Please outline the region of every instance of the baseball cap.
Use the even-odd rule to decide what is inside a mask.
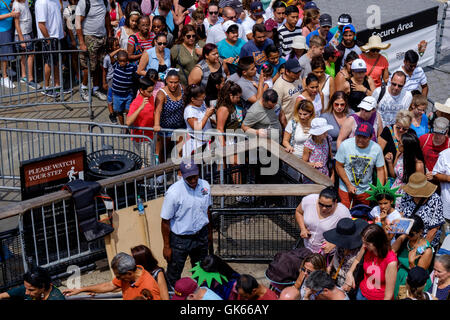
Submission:
[[[412,268],[408,273],[406,281],[409,285],[410,286],[414,288],[419,288],[425,285],[428,279],[429,279],[429,275],[427,271],[424,269],[420,267],[416,266],[416,267]]]
[[[350,15],[345,13],[339,16],[337,24],[339,25],[343,25],[344,26],[352,23],[352,19]]]
[[[298,59],[289,59],[285,64],[285,66],[286,70],[287,70],[294,73],[299,73],[302,69],[299,63]]]
[[[330,15],[328,14],[321,14],[319,18],[319,22],[320,26],[328,26],[332,27],[332,19]]]
[[[261,2],[257,1],[251,3],[250,8],[251,13],[257,16],[262,16],[265,12],[265,11]]]
[[[277,28],[278,27],[278,23],[273,19],[271,18],[267,20],[266,20],[264,24],[265,26],[266,31],[272,31],[272,30]]]
[[[181,162],[180,167],[180,169],[182,176],[184,179],[192,176],[199,175],[199,170],[197,164],[195,164],[193,159],[192,159],[188,162],[184,162],[186,161]]]
[[[447,131],[449,127],[449,120],[446,118],[442,117],[438,117],[434,122],[433,127],[433,132],[435,133],[446,134]]]
[[[314,1],[310,1],[306,3],[304,7],[304,10],[311,9],[319,9],[317,5]]]
[[[186,299],[190,294],[194,293],[198,286],[197,284],[192,278],[188,277],[184,277],[176,281],[174,289],[174,294],[171,299],[172,300],[186,300]]]
[[[377,104],[377,100],[374,97],[370,96],[366,96],[360,103],[358,106],[358,108],[363,109],[367,111],[371,111],[376,108]]]
[[[228,32],[228,29],[233,25],[234,25],[238,26],[239,25],[235,22],[231,20],[229,20],[227,21],[222,24],[222,28],[224,32]]]
[[[352,62],[351,69],[352,71],[357,72],[366,72],[367,70],[367,66],[364,60],[360,59],[356,59]]]
[[[367,122],[364,122],[359,124],[355,132],[355,136],[360,136],[371,137],[373,133],[373,128],[371,124]]]
[[[239,0],[227,0],[223,1],[221,0],[219,3],[219,8],[223,8],[228,6],[233,8],[236,12],[238,16],[239,15],[243,12],[243,6],[241,1]]]
[[[355,29],[354,25],[350,24],[348,24],[344,26],[343,29],[343,33],[349,29],[354,33],[356,33],[356,29]]]

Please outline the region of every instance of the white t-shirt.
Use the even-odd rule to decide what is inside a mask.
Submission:
[[[190,105],[187,106],[184,111],[184,118],[186,126],[189,131],[200,131],[205,132],[212,128],[211,123],[209,118],[201,131],[199,128],[195,129],[190,126],[188,119],[192,118],[196,118],[200,126],[203,118],[205,115],[207,108],[204,102],[201,107],[197,107]],[[190,152],[200,147],[209,140],[209,136],[201,133],[192,133],[189,140],[185,144],[183,147],[183,151],[184,155],[190,155]]]
[[[447,149],[439,153],[439,157],[432,171],[433,175],[437,174],[441,174],[450,175],[450,149]],[[446,182],[441,182],[441,197],[443,205],[443,210],[445,219],[450,219],[450,183]]]
[[[29,8],[28,1],[23,2],[19,2],[16,0],[13,4],[12,8],[16,11],[20,13],[19,21],[20,23],[20,28],[22,32],[23,35],[32,33],[32,23],[33,21],[31,13]],[[19,35],[16,29],[15,31],[15,35]]]
[[[401,110],[408,110],[410,105],[412,101],[412,97],[411,92],[407,91],[403,89],[398,96],[392,96],[389,92],[389,87],[386,87],[385,93],[383,97],[378,105],[377,110],[380,114],[382,118],[384,126],[386,126],[395,124],[396,114]],[[377,101],[379,97],[381,90],[381,86],[375,89],[372,95]]]
[[[63,11],[63,16],[66,21],[66,25],[68,30],[71,30],[75,38],[77,37],[75,23],[75,17],[76,5],[68,5]]]
[[[61,39],[64,38],[63,22],[62,18],[60,1],[56,0],[37,0],[35,4],[35,9],[36,23],[38,35],[38,38],[45,38],[42,34],[39,27],[39,22],[45,22],[49,35],[49,37]]]
[[[311,135],[309,133],[305,133],[300,123],[296,123],[295,134],[292,147],[294,148],[294,150],[293,154],[301,158],[302,158],[303,154],[304,147],[304,143],[309,139]],[[292,122],[296,120],[290,120],[292,121],[288,121],[288,123],[285,129],[285,131],[292,135],[293,129],[293,124]]]
[[[309,238],[304,239],[304,244],[306,248],[316,253],[320,251],[322,243],[325,241],[323,233],[332,229],[336,228],[338,222],[343,218],[351,218],[350,210],[341,203],[338,203],[335,212],[325,219],[320,219],[317,210],[317,203],[319,198],[319,194],[312,194],[304,197],[301,203],[301,206],[304,213],[303,216],[305,225],[311,235]]]
[[[394,221],[394,220],[402,218],[402,215],[398,211],[394,209],[395,210],[386,217],[387,221],[385,222],[390,223]],[[381,212],[380,208],[378,205],[371,210],[370,215],[375,218],[379,217]]]
[[[252,33],[252,29],[253,27],[256,23],[255,19],[254,21],[250,16],[247,16],[244,20],[241,25],[242,26],[244,30],[244,34],[246,35]]]
[[[219,23],[210,28],[210,29],[207,36],[206,43],[212,43],[216,44],[222,40],[226,38],[225,30],[224,32],[223,29],[222,23]],[[243,26],[238,24],[239,30],[239,38],[240,38],[247,42],[248,40],[244,32]]]

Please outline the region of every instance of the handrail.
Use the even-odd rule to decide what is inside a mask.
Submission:
[[[269,139],[267,146],[260,145],[269,151],[279,148],[278,153],[279,159],[283,161],[295,169],[304,174],[314,182],[320,184],[304,185],[299,185],[297,191],[293,191],[291,195],[303,195],[313,193],[322,189],[321,185],[328,186],[332,185],[331,179],[318,171],[312,168],[304,161],[293,155],[288,153],[277,143]],[[47,205],[53,202],[71,199],[71,194],[66,190],[62,190],[53,193],[16,203],[8,204],[0,208],[0,220],[19,215],[32,209]],[[142,177],[152,177],[168,171],[178,170],[181,157],[178,163],[173,162],[171,159],[161,164],[152,167],[148,167],[98,181],[102,188],[106,188],[111,187],[119,183],[126,183],[131,182],[136,179],[142,179]],[[225,147],[215,149],[208,155],[196,155],[193,157],[196,163],[209,163],[219,158],[227,158],[237,153],[245,152],[259,147],[246,141],[241,141],[236,144],[236,153],[234,148]],[[217,193],[224,196],[239,193],[243,194],[242,187],[233,186],[233,188],[241,188],[241,191],[233,193],[232,188],[227,192],[224,191],[223,188],[217,187]],[[259,190],[263,195],[267,195],[267,186],[263,187],[255,187],[254,192]],[[277,193],[281,196],[287,195],[281,191]],[[274,192],[270,195],[276,195]],[[259,194],[251,194],[256,196]]]

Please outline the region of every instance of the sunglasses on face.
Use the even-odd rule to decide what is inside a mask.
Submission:
[[[216,11],[209,11],[209,14],[214,15],[216,15],[220,12]]]
[[[329,209],[333,207],[333,205],[326,205],[320,202],[318,204],[320,205],[318,206]]]
[[[156,43],[160,46],[166,46],[167,44],[167,42],[158,42]]]
[[[232,20],[236,19],[236,16],[230,16],[232,17],[227,17],[227,18]]]
[[[378,49],[371,49],[370,52],[379,52],[382,50]]]
[[[346,104],[344,103],[336,103],[335,101],[334,106],[338,107],[339,106],[345,107]]]
[[[308,275],[312,273],[314,271],[305,268],[304,266],[302,269],[301,267],[301,271],[302,271]]]
[[[401,131],[408,131],[409,128],[401,127],[403,126],[396,125],[397,129]]]
[[[194,38],[195,37],[195,33],[194,35],[191,34],[187,34],[185,37],[188,39]]]
[[[405,85],[401,85],[396,83],[391,82],[391,85],[399,88],[403,88],[404,86]]]

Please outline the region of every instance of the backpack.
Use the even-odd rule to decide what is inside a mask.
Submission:
[[[85,12],[84,17],[88,17],[87,16],[90,10],[91,5],[90,0],[85,0]],[[108,6],[108,0],[103,0],[106,10],[107,10]]]
[[[280,252],[275,255],[273,261],[269,265],[266,271],[266,277],[271,281],[279,283],[284,283],[295,282],[299,275],[299,270],[304,259],[312,253],[309,249],[305,248],[298,248],[285,252]]]

